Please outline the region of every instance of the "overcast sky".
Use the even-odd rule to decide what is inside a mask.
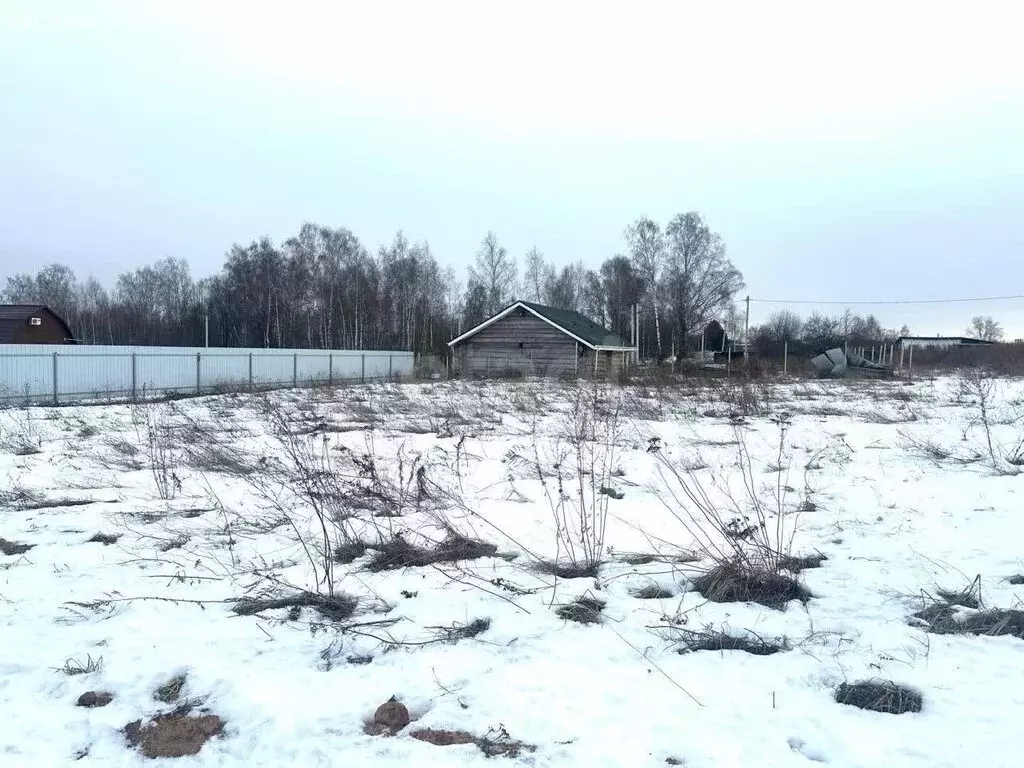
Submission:
[[[58,260],[107,282],[119,271],[168,255],[185,257],[198,277],[217,270],[229,245],[267,235],[281,241],[307,220],[349,228],[371,249],[401,228],[412,239],[427,239],[439,261],[463,269],[490,228],[517,257],[535,245],[557,264],[580,259],[592,267],[623,249],[622,229],[642,213],[663,222],[676,212],[698,209],[723,237],[754,298],[830,301],[1024,295],[1024,13],[1011,4],[957,4],[849,3],[850,14],[826,10],[834,3],[506,3],[502,14],[485,2],[266,3],[2,0],[0,15],[0,277]],[[1024,300],[964,305],[870,307],[887,327],[908,323],[917,333],[962,333],[971,314],[992,314],[1015,336],[1024,336]],[[780,305],[754,304],[753,321]]]

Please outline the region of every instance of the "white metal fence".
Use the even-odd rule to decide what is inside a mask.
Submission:
[[[20,345],[2,344],[0,348],[0,403],[45,402],[56,404],[91,400],[132,399],[174,394],[192,394],[280,387],[324,385],[345,381],[361,381],[413,375],[415,355],[407,351],[373,351],[286,349],[42,345]]]

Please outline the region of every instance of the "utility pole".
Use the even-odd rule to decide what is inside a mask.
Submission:
[[[750,297],[748,294],[745,299],[746,310],[745,314],[744,337],[744,368],[749,372],[749,357],[750,353],[749,336]]]

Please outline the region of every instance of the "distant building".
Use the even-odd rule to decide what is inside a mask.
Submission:
[[[922,336],[903,336],[896,340],[896,347],[909,348],[913,347],[924,348],[934,348],[943,349],[952,347],[993,345],[995,342],[959,336],[936,336],[932,337]]]
[[[575,375],[586,376],[610,376],[625,368],[635,349],[620,338],[578,312],[559,309],[527,301],[517,301],[449,342],[456,371],[467,376],[503,375],[511,373],[547,376]]]
[[[46,306],[36,305],[0,305],[0,344],[72,344],[76,343],[72,332],[66,322]]]

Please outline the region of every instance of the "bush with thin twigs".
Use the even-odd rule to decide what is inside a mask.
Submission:
[[[900,447],[912,454],[919,456],[933,462],[937,465],[944,461],[950,461],[960,464],[970,464],[979,461],[982,457],[976,452],[970,451],[966,452],[954,450],[939,443],[931,437],[914,434],[900,429],[898,433]]]
[[[921,711],[923,700],[920,693],[910,688],[898,685],[890,681],[871,680],[854,683],[842,683],[836,691],[834,698],[837,703],[849,705],[871,711],[892,714],[901,714]]]
[[[13,454],[17,456],[28,456],[42,453],[42,444],[43,440],[38,420],[34,417],[31,409],[12,408],[0,411],[2,418],[0,422],[0,451]]]
[[[621,440],[621,394],[607,384],[593,383],[571,389],[569,408],[562,414],[557,441],[551,451],[542,451],[534,420],[532,456],[511,453],[508,458],[539,483],[555,524],[556,553],[553,560],[538,566],[557,576],[560,571],[581,575],[595,574],[602,561],[611,495],[602,491],[613,486],[611,479],[617,464],[618,445]]]
[[[1006,452],[1005,459],[1006,463],[1013,467],[1024,468],[1024,436],[1019,441]]]
[[[1006,460],[1007,452],[993,436],[994,415],[995,401],[998,395],[998,383],[996,378],[986,370],[978,368],[962,371],[959,380],[958,396],[973,403],[976,410],[972,426],[980,427],[982,448],[986,455],[992,472],[998,475],[1016,475],[1022,471],[1020,465]]]
[[[163,500],[173,500],[182,487],[181,480],[177,473],[180,460],[180,447],[171,427],[166,418],[166,411],[159,405],[143,405],[137,404],[132,406],[132,418],[139,441],[145,448],[149,466],[159,498]]]
[[[718,486],[720,500],[716,500],[697,474],[683,470],[660,450],[655,452],[662,481],[659,497],[665,507],[695,542],[695,549],[712,563],[703,573],[692,580],[693,586],[707,599],[717,602],[752,601],[774,608],[782,608],[791,600],[807,601],[812,595],[798,580],[783,572],[784,559],[789,557],[799,513],[794,516],[792,525],[787,526],[788,471],[777,474],[766,500],[762,496],[742,431],[736,427],[737,463],[743,496],[737,496],[729,486]],[[778,418],[778,440],[775,463],[788,465],[786,447],[788,420]]]

